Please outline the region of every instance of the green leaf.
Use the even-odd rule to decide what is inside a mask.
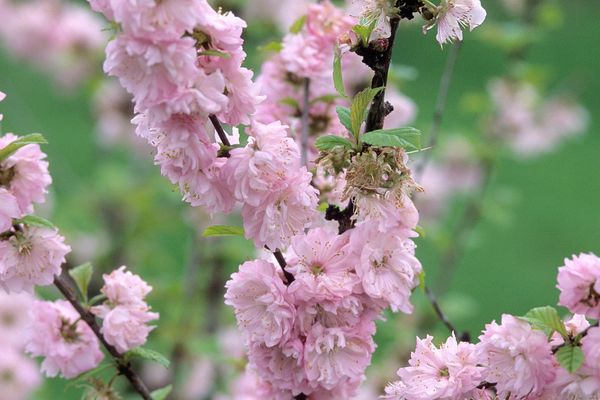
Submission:
[[[82,296],[85,303],[87,303],[88,297],[88,287],[92,277],[93,273],[93,266],[90,262],[86,263],[71,269],[68,272],[75,282]]]
[[[377,94],[383,90],[383,86],[375,89],[367,88],[357,94],[354,98],[351,105],[351,110],[350,114],[351,120],[352,132],[357,139],[357,145],[360,141],[358,140],[361,126],[365,119],[368,108],[371,103]]]
[[[419,276],[419,287],[423,290],[425,290],[426,284],[426,274],[425,270],[422,270]]]
[[[339,47],[336,47],[334,56],[333,71],[333,76],[334,86],[339,95],[345,98],[347,97],[345,90],[342,73],[341,56],[341,52]]]
[[[351,116],[350,117],[351,112],[349,108],[340,106],[336,106],[336,111],[340,121],[349,132],[353,133],[352,129]]]
[[[199,53],[199,55],[204,56],[214,56],[223,58],[228,59],[231,57],[230,54],[216,50],[212,49],[206,49],[208,50],[203,50],[203,51]]]
[[[41,217],[33,215],[29,215],[19,219],[15,220],[16,223],[21,224],[33,226],[49,228],[53,229],[57,227],[51,222]]]
[[[38,133],[34,133],[19,138],[0,150],[0,162],[5,160],[12,155],[19,149],[27,145],[32,144],[46,144],[47,142],[43,136]]]
[[[564,325],[564,324],[555,308],[549,306],[545,306],[532,309],[524,316],[520,318],[530,323],[534,329],[539,329],[544,331],[547,335],[551,335],[553,332],[557,332],[563,336],[563,338],[567,338],[568,334]]]
[[[155,362],[159,364],[165,368],[169,368],[170,362],[165,356],[158,352],[147,348],[141,347],[137,347],[127,352],[125,356],[127,360],[131,360],[133,358],[140,358],[146,360]]]
[[[333,102],[339,98],[340,96],[336,94],[325,94],[327,95],[320,96],[310,100],[310,105],[312,105],[321,102],[328,104]]]
[[[203,237],[226,236],[244,236],[244,231],[242,227],[222,225],[215,225],[207,228],[203,233]]]
[[[154,390],[151,394],[151,396],[153,400],[165,400],[167,397],[172,391],[172,385],[169,385],[165,387],[160,389]]]
[[[286,97],[278,101],[282,104],[295,108],[299,109],[300,107],[300,105],[297,100],[294,99],[290,97]]]
[[[575,373],[582,365],[584,361],[584,354],[581,348],[570,343],[568,343],[559,348],[555,355],[556,358],[560,365],[564,368],[570,373]]]
[[[262,46],[258,47],[258,50],[262,52],[271,52],[278,53],[282,50],[283,46],[282,42],[272,41]]]
[[[353,144],[347,139],[343,137],[332,135],[328,135],[326,136],[321,136],[316,140],[315,145],[320,151],[325,151],[335,148],[333,147],[341,146],[349,149],[353,149]]]
[[[375,18],[370,18],[360,17],[359,24],[355,25],[352,29],[357,35],[360,39],[363,46],[367,47],[372,33],[376,25],[378,20]]]
[[[427,236],[426,233],[426,232],[422,226],[418,225],[413,229],[419,234],[419,237],[424,238]]]
[[[404,127],[406,128],[385,129],[372,131],[367,133],[362,136],[363,141],[368,144],[379,147],[401,147],[405,149],[409,149],[420,150],[420,137],[421,133],[418,129],[410,127]]]
[[[294,34],[298,34],[302,29],[306,23],[307,17],[308,16],[304,15],[298,19],[294,22],[290,28],[290,33]]]

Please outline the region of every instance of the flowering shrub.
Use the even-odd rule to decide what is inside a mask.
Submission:
[[[92,9],[107,18],[115,32],[106,47],[105,73],[117,79],[133,101],[135,135],[146,141],[161,172],[191,207],[199,207],[216,218],[239,210],[243,226],[213,225],[204,230],[204,236],[242,235],[254,244],[258,258],[244,262],[225,284],[224,302],[233,309],[244,349],[231,352],[245,354],[244,373],[231,391],[235,399],[356,399],[375,351],[376,322],[387,313],[411,314],[416,309],[410,296],[422,288],[452,336],[438,346],[430,335],[418,340],[407,366],[398,370],[399,380],[388,385],[380,397],[399,400],[597,398],[600,394],[598,367],[600,328],[587,320],[600,316],[600,259],[591,253],[568,259],[558,273],[559,303],[575,315],[565,323],[553,307],[536,307],[524,316],[503,315],[500,323],[487,324],[476,344],[451,324],[432,294],[414,240],[423,234],[421,216],[435,218],[452,194],[482,186],[493,166],[493,155],[469,164],[449,157],[429,164],[426,152],[435,146],[454,63],[466,27],[471,31],[484,23],[487,14],[479,0],[393,1],[353,0],[347,10],[328,1],[309,4],[282,39],[269,47],[270,54],[257,77],[246,67],[243,34],[247,22],[230,12],[214,8],[205,0],[89,0]],[[0,286],[8,293],[33,293],[35,287],[54,285],[66,300],[31,300],[27,340],[14,346],[43,359],[41,369],[46,375],[87,380],[89,398],[120,399],[112,380],[119,374],[126,377],[133,391],[145,399],[165,399],[174,387],[168,385],[151,392],[132,360],[141,359],[169,366],[167,358],[144,346],[159,317],[146,300],[153,287],[123,266],[104,275],[101,289],[91,287],[94,269],[89,262],[75,267],[65,258],[72,250],[53,223],[34,215],[34,204],[44,203],[51,177],[40,145],[47,143],[42,135],[0,137]],[[551,149],[562,138],[584,130],[587,112],[567,98],[540,99],[526,83],[501,78],[490,85],[494,114],[486,120],[487,137],[493,144],[505,143],[518,154],[534,154]],[[407,125],[417,113],[414,102],[390,86],[390,67],[398,25],[419,16],[423,18],[423,33],[437,26],[436,42],[453,47],[442,84],[430,145],[421,144],[421,130]],[[19,389],[38,382],[28,363],[15,357],[14,363],[23,363],[23,374],[13,379]],[[118,107],[103,105],[115,126],[124,124]],[[429,184],[438,192],[433,201],[421,196]],[[115,375],[106,382],[100,375],[106,367],[115,367]],[[43,36],[45,24],[37,22],[28,28]],[[448,176],[436,170],[443,162],[454,168]],[[476,151],[464,141],[455,148],[470,154]],[[15,47],[26,54],[32,44],[26,43]],[[84,43],[87,50],[98,44],[90,37]],[[176,362],[183,344],[178,343],[172,357]],[[8,34],[22,35],[17,27],[6,28]],[[116,103],[129,97],[115,91]],[[54,52],[48,52],[43,59],[54,61]],[[14,13],[27,12],[12,4]],[[471,214],[481,212],[476,203]]]

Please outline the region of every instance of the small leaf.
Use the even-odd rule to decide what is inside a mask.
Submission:
[[[544,331],[547,335],[551,335],[553,332],[557,332],[563,336],[563,338],[567,338],[568,334],[563,322],[560,318],[556,309],[549,306],[545,306],[532,309],[525,316],[520,318],[530,323],[534,329],[539,329]]]
[[[159,364],[165,368],[169,368],[170,362],[165,356],[158,352],[147,348],[142,347],[138,347],[128,351],[125,356],[127,360],[131,360],[133,358],[140,358],[146,360],[155,362]]]
[[[423,290],[425,290],[426,284],[426,274],[425,270],[422,270],[419,276],[419,287]]]
[[[401,147],[405,149],[409,149],[420,150],[420,137],[421,133],[418,129],[410,127],[406,127],[403,128],[375,130],[367,133],[362,136],[363,141],[368,144],[379,147]]]
[[[160,389],[154,390],[151,394],[151,396],[153,400],[165,400],[167,397],[172,391],[172,385],[169,385],[165,387]]]
[[[569,343],[562,346],[555,354],[555,356],[560,365],[564,368],[570,373],[575,373],[582,365],[584,361],[584,353],[580,347]]]
[[[301,31],[305,24],[307,19],[307,18],[306,14],[296,20],[291,26],[289,31],[293,34],[297,34]]]
[[[349,140],[343,137],[332,135],[328,135],[326,136],[321,136],[316,140],[315,145],[320,151],[325,151],[335,148],[333,147],[341,146],[352,150],[353,144]]]
[[[333,72],[333,76],[334,86],[339,95],[345,98],[347,97],[345,90],[343,78],[342,74],[341,55],[340,47],[336,47],[334,55]]]
[[[90,262],[86,263],[71,269],[68,272],[75,282],[83,298],[85,303],[87,303],[88,297],[88,289],[93,273],[93,266]]]
[[[317,103],[322,102],[327,104],[332,103],[340,97],[339,95],[335,94],[325,94],[327,95],[320,96],[310,100],[310,105],[316,104]]]
[[[300,107],[300,105],[298,101],[290,97],[286,97],[278,101],[282,104],[295,108],[299,109]]]
[[[46,144],[47,142],[43,136],[38,133],[34,133],[21,137],[14,141],[9,144],[0,150],[0,162],[5,160],[12,155],[18,150],[23,147],[30,144]]]
[[[378,21],[378,18],[372,18],[360,17],[359,24],[355,25],[352,29],[357,35],[360,39],[363,46],[368,47],[369,40],[372,33]]]
[[[349,132],[353,133],[352,128],[351,118],[350,116],[351,112],[349,108],[340,106],[336,106],[336,111],[338,115],[340,121]]]
[[[203,233],[203,237],[226,236],[244,236],[244,231],[242,227],[222,225],[215,225],[207,228]]]
[[[282,50],[283,46],[282,42],[272,41],[262,46],[258,47],[258,50],[262,52],[271,52],[278,53]]]
[[[199,55],[204,56],[212,56],[219,57],[223,58],[228,59],[231,57],[230,54],[216,50],[212,49],[206,49],[208,50],[203,50],[203,51],[199,53]]]
[[[43,227],[53,229],[57,228],[56,227],[53,223],[41,217],[33,215],[29,215],[19,219],[15,220],[16,223],[21,224],[39,227]]]
[[[425,231],[423,227],[419,225],[417,225],[414,229],[419,235],[419,237],[424,238],[427,236]]]
[[[360,133],[361,126],[365,119],[368,108],[370,104],[373,100],[377,94],[383,90],[383,86],[375,89],[367,88],[357,94],[354,98],[351,105],[351,111],[350,116],[351,118],[352,132],[357,139]]]

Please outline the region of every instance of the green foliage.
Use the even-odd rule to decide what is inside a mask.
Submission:
[[[365,119],[369,106],[377,94],[383,90],[383,86],[378,88],[367,88],[358,93],[354,98],[351,105],[350,116],[352,129],[351,131],[355,137],[357,144],[361,143],[359,138],[361,126]]]
[[[170,362],[165,356],[158,352],[147,348],[141,347],[137,347],[127,352],[125,355],[126,360],[130,360],[136,358],[138,358],[158,363],[165,368],[169,368]]]
[[[341,52],[339,48],[340,47],[336,47],[334,56],[333,69],[333,76],[334,86],[339,95],[345,98],[347,97],[345,90],[343,78],[342,73],[341,56]]]
[[[289,30],[291,34],[297,34],[301,31],[305,24],[307,20],[307,16],[303,14],[303,16],[297,19],[291,26]]]
[[[203,233],[203,237],[227,236],[244,236],[244,231],[242,227],[235,226],[221,225],[214,225],[205,229]]]
[[[278,53],[282,50],[283,46],[283,44],[279,41],[272,41],[262,46],[258,47],[258,50],[262,52],[271,52]]]
[[[231,57],[230,54],[216,50],[212,49],[206,49],[199,53],[199,55],[204,56],[213,56],[228,59]]]
[[[372,33],[377,23],[377,19],[373,18],[369,20],[369,18],[361,17],[357,25],[353,26],[352,30],[356,33],[360,40],[363,46],[368,46],[369,41]]]
[[[29,215],[19,219],[15,220],[15,223],[20,224],[22,224],[32,226],[49,228],[53,229],[57,227],[51,222],[44,218],[37,216],[33,215]]]
[[[368,132],[362,136],[362,141],[373,146],[382,147],[401,147],[408,150],[421,150],[420,139],[421,133],[418,129],[411,127],[403,127],[405,128],[385,129]]]
[[[172,385],[169,385],[165,387],[160,389],[156,390],[151,393],[151,396],[153,400],[165,400],[172,391]]]
[[[333,149],[335,147],[340,146],[344,147],[348,149],[353,149],[353,144],[349,140],[343,137],[332,135],[328,135],[326,136],[322,136],[317,139],[315,145],[320,151],[325,151]]]
[[[351,114],[351,112],[349,108],[340,106],[337,106],[336,109],[337,114],[339,119],[343,126],[347,128],[349,132],[354,133],[352,129]]]
[[[0,150],[0,162],[5,160],[12,155],[18,150],[23,147],[30,144],[47,144],[47,142],[43,135],[38,133],[34,133],[19,138],[6,146]]]
[[[556,308],[548,306],[534,308],[524,316],[520,318],[530,323],[534,329],[543,330],[547,335],[551,335],[552,333],[557,332],[565,338],[567,338],[568,334],[563,322],[560,318]]]
[[[555,356],[560,365],[564,368],[570,373],[576,372],[582,365],[584,361],[584,355],[582,349],[578,346],[571,343],[567,343],[558,349],[558,350],[555,354]]]
[[[85,304],[88,300],[88,290],[89,284],[93,275],[93,265],[89,262],[76,267],[69,270],[69,274],[75,282],[77,287],[79,289]]]

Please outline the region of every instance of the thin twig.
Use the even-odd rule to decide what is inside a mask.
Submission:
[[[295,280],[294,276],[288,271],[286,270],[287,264],[285,259],[283,255],[279,249],[276,249],[276,250],[272,252],[281,268],[287,281],[286,284],[289,285]],[[267,246],[266,248],[271,251]]]
[[[448,95],[459,53],[462,46],[462,41],[459,41],[453,44],[452,49],[448,57],[440,83],[430,131],[428,143],[426,147],[433,147],[437,144],[438,138],[446,107]],[[423,171],[431,158],[432,152],[426,152],[424,156],[416,167],[415,170],[415,175],[417,179],[421,177]]]
[[[72,287],[65,277],[61,276],[55,276],[54,284],[62,294],[65,297],[78,313],[83,321],[88,325],[108,352],[113,358],[116,363],[117,368],[120,374],[124,375],[129,381],[133,389],[145,400],[152,400],[152,397],[148,389],[137,373],[133,370],[131,365],[117,349],[105,340],[96,321],[96,317],[90,311],[85,309],[78,301],[77,296]]]
[[[230,143],[226,133],[217,117],[214,115],[210,115],[209,118],[217,133],[223,145],[227,146],[231,146],[231,143]]]
[[[303,102],[302,106],[301,127],[301,135],[300,140],[301,146],[301,159],[302,165],[307,166],[308,164],[308,144],[310,125],[309,115],[310,107],[310,79],[305,77],[303,87]]]
[[[432,305],[435,312],[438,317],[441,321],[448,329],[452,333],[458,333],[455,327],[450,321],[441,308],[435,296],[428,287],[425,287],[424,290],[427,297]]]

